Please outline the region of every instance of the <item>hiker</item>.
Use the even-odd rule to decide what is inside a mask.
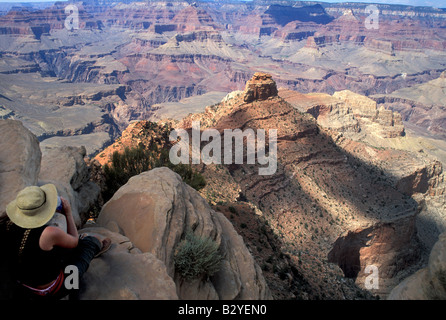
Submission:
[[[64,271],[66,266],[71,265],[78,269],[78,280],[86,272],[92,259],[99,256],[110,248],[112,241],[108,238],[101,240],[95,236],[83,235],[79,237],[78,232],[72,214],[70,203],[62,197],[58,197],[56,187],[52,184],[47,184],[40,187],[34,186],[27,187],[18,193],[17,198],[8,204],[6,210],[7,217],[3,225],[3,230],[8,257],[12,273],[17,281],[16,294],[21,298],[37,299],[41,298],[60,299],[74,292],[65,287],[64,282],[65,275]],[[67,224],[67,232],[56,226],[47,225],[55,214],[56,210],[65,216]]]

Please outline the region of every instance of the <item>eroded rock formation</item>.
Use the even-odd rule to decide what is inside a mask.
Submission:
[[[39,179],[40,183],[51,183],[55,184],[58,190],[59,194],[69,200],[73,211],[73,216],[78,227],[82,226],[90,217],[90,210],[95,204],[100,192],[99,186],[90,180],[90,173],[89,168],[84,160],[86,153],[85,148],[67,147],[42,147],[42,158],[41,169],[39,175]]]
[[[266,100],[267,98],[277,96],[278,92],[275,81],[273,80],[271,75],[266,73],[256,72],[252,78],[246,84],[244,95],[244,101],[248,103],[257,100]]]
[[[149,252],[163,262],[170,277],[175,280],[178,294],[181,299],[267,299],[271,297],[267,286],[259,268],[240,237],[235,231],[230,223],[221,213],[213,211],[202,197],[192,188],[182,182],[180,177],[167,168],[157,168],[150,171],[131,178],[127,184],[119,189],[110,201],[105,204],[99,216],[98,224],[128,237],[136,247],[143,252]],[[221,269],[210,279],[198,279],[192,282],[186,281],[176,274],[174,261],[175,249],[188,230],[192,230],[198,236],[211,238],[219,244],[224,259],[221,265]]]
[[[366,134],[373,134],[378,135],[383,138],[393,138],[405,135],[405,130],[400,113],[388,110],[382,106],[378,108],[377,104],[374,100],[359,94],[346,90],[336,92],[332,95],[320,93],[304,94],[289,90],[281,90],[280,95],[299,110],[313,115],[322,126],[344,133],[354,133],[348,137],[355,137],[356,133],[364,132]]]
[[[364,288],[365,268],[369,265],[376,265],[380,271],[381,287],[373,293],[385,295],[401,278],[405,272],[410,272],[420,261],[420,245],[417,239],[415,224],[419,210],[417,202],[395,187],[395,181],[375,166],[374,160],[380,151],[385,156],[389,151],[370,148],[367,144],[344,137],[332,128],[326,130],[322,124],[335,125],[337,130],[353,135],[373,132],[380,135],[387,129],[392,130],[396,116],[378,109],[374,100],[345,91],[345,99],[325,94],[290,94],[283,98],[281,90],[278,96],[246,101],[245,96],[253,96],[248,82],[245,91],[228,95],[220,104],[206,108],[205,113],[190,115],[175,125],[180,128],[190,128],[192,121],[200,121],[202,129],[214,128],[221,132],[225,129],[277,129],[278,148],[277,153],[278,165],[275,174],[264,176],[257,175],[259,165],[242,164],[201,168],[209,182],[201,192],[214,202],[224,201],[233,202],[239,196],[256,205],[268,222],[280,235],[288,253],[303,264],[296,267],[304,278],[313,285],[311,294],[317,295],[316,284],[326,277],[330,278],[336,272],[329,263],[316,263],[321,267],[318,272],[305,270],[305,265],[314,265],[311,257],[318,257],[339,265],[346,278],[355,280],[358,286]],[[333,283],[325,294],[339,298],[341,289]],[[351,153],[347,145],[358,150],[361,156]],[[261,82],[255,74],[252,82]],[[222,186],[232,193],[220,191]],[[394,151],[394,156],[401,155],[401,151]],[[406,160],[412,156],[408,152]]]
[[[81,280],[81,285],[80,299],[85,300],[174,300],[178,299],[175,283],[167,273],[166,267],[163,262],[150,253],[143,253],[135,247],[131,241],[126,237],[118,233],[104,228],[87,226],[78,232],[98,235],[112,239],[113,246],[110,252],[99,259],[94,259],[91,264],[88,271]]]

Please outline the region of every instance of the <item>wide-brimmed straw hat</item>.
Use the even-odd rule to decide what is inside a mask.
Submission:
[[[23,228],[29,229],[32,228],[37,228],[46,224],[54,215],[57,207],[57,192],[56,187],[52,184],[47,184],[40,187],[34,186],[27,187],[18,193],[16,199],[9,203],[6,208],[6,212],[10,220],[15,224]]]

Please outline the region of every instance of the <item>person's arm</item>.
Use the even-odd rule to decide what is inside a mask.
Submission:
[[[79,239],[77,229],[72,214],[70,205],[68,201],[61,197],[62,204],[63,208],[63,214],[65,215],[67,222],[67,233],[57,227],[49,226],[43,231],[39,241],[39,245],[42,250],[50,251],[54,246],[58,246],[64,248],[75,248],[78,244]]]
[[[71,207],[69,201],[61,197],[61,199],[63,210],[63,214],[65,215],[67,222],[67,233],[78,239],[79,235],[72,215]]]

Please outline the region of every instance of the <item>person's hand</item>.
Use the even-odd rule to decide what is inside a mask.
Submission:
[[[60,197],[61,199],[63,212],[62,213],[66,216],[71,215],[71,207],[69,201],[65,199],[62,197]]]

